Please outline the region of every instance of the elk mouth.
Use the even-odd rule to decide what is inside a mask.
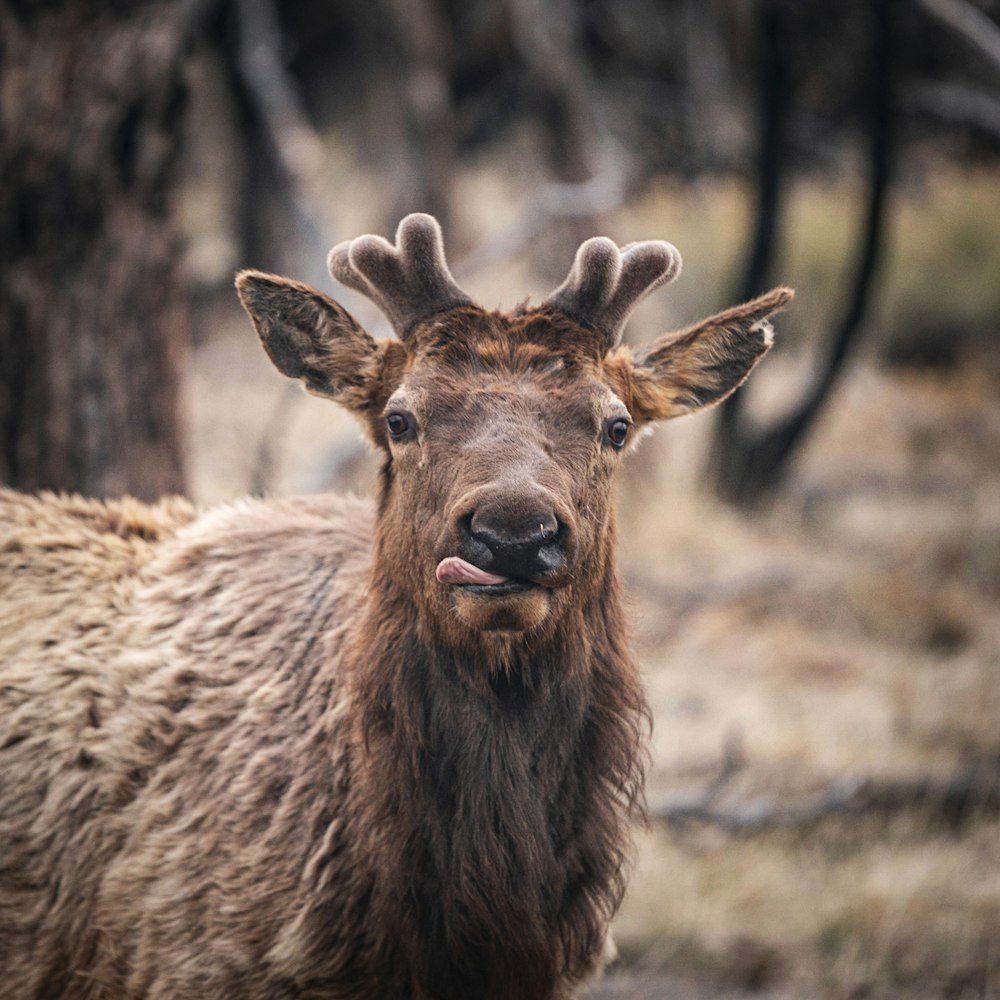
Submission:
[[[463,592],[491,597],[514,595],[539,586],[531,580],[505,576],[488,572],[457,556],[451,556],[444,559],[438,564],[435,575],[438,582],[448,585],[460,587]]]
[[[510,579],[501,584],[491,584],[487,585],[475,584],[467,584],[461,585],[463,592],[490,597],[497,597],[515,595],[537,587],[538,585],[526,580]]]
[[[553,591],[534,580],[491,573],[457,556],[448,556],[439,562],[435,575],[438,582],[450,588],[453,609],[459,619],[472,629],[482,632],[523,632],[541,624],[551,611]]]

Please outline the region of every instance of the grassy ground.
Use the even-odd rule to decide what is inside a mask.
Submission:
[[[995,388],[963,374],[949,379],[888,375],[862,367],[853,373],[803,461],[789,493],[768,517],[745,520],[700,497],[684,499],[648,519],[625,546],[639,601],[638,632],[656,720],[652,806],[682,802],[712,787],[727,759],[732,773],[711,804],[722,817],[808,809],[853,781],[916,786],[926,777],[944,790],[976,760],[995,767],[1000,734],[998,521],[1000,424]],[[994,804],[954,816],[932,799],[914,800],[912,808],[727,834],[715,822],[653,827],[642,842],[637,872],[617,930],[620,949],[632,965],[699,973],[746,986],[802,985],[806,995],[897,995],[904,987],[930,996],[981,997],[1000,995],[1000,832]],[[976,448],[950,447],[934,462],[923,456],[927,434],[944,443],[967,440],[970,421],[979,429]]]
[[[752,516],[735,513],[706,497],[699,486],[711,418],[688,418],[664,428],[642,445],[622,489],[622,561],[632,589],[636,638],[656,719],[649,796],[654,811],[701,799],[724,817],[805,811],[854,782],[907,786],[925,778],[943,790],[970,766],[994,767],[1000,749],[1000,368],[990,350],[1000,324],[1000,244],[994,233],[999,198],[996,177],[930,174],[898,201],[892,217],[890,266],[868,339],[796,465],[787,490],[772,510]],[[654,823],[641,836],[635,876],[615,930],[623,966],[602,988],[601,997],[726,996],[749,990],[780,996],[1000,998],[1000,822],[994,801],[954,812],[932,796],[888,809],[730,831],[718,822]],[[194,353],[188,389],[191,488],[200,501],[217,501],[247,490],[256,467],[276,493],[348,486],[369,489],[373,468],[350,421],[330,404],[286,392],[244,322],[227,304],[201,316],[215,331]],[[747,220],[743,192],[730,182],[681,188],[664,182],[607,221],[607,231],[621,240],[666,235],[685,254],[685,277],[638,314],[633,333],[640,340],[724,305]],[[850,191],[804,185],[794,191],[780,279],[799,288],[795,308],[778,325],[783,346],[752,380],[752,407],[763,420],[787,406],[808,372],[814,347],[837,310],[853,237]],[[887,368],[879,357],[900,340],[937,337],[950,324],[956,332],[948,370]],[[518,257],[468,281],[487,303],[517,301],[534,264]],[[488,188],[494,201],[510,196],[495,176],[464,180],[465,215],[488,226],[492,218],[475,195]],[[258,463],[261,439],[271,443],[271,462]]]

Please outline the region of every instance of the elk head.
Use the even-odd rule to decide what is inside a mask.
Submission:
[[[782,288],[634,351],[619,344],[624,323],[639,300],[680,273],[680,255],[669,243],[645,242],[619,247],[604,237],[583,243],[565,282],[537,306],[503,313],[482,310],[457,286],[446,264],[440,228],[430,215],[410,215],[400,223],[394,246],[378,236],[363,236],[334,247],[328,259],[333,277],[370,297],[391,320],[399,339],[374,340],[339,304],[314,289],[285,278],[246,270],[237,277],[238,292],[275,366],[314,393],[333,398],[359,415],[384,457],[375,572],[408,595],[435,633],[459,643],[475,635],[553,630],[569,609],[584,607],[610,580],[613,538],[612,486],[623,454],[644,426],[715,404],[739,386],[772,343],[769,316],[790,301],[792,291]]]

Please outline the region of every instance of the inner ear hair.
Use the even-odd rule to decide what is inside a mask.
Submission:
[[[236,285],[241,302],[249,315],[270,359],[283,374],[302,381],[307,390],[315,394],[334,398],[351,407],[359,406],[367,388],[379,376],[379,345],[342,306],[314,288],[291,279],[255,271],[243,271],[237,276]]]
[[[768,319],[790,302],[794,294],[791,289],[779,287],[749,302],[718,313],[678,332],[665,335],[646,348],[637,351],[629,366],[628,378],[633,416],[641,422],[668,419],[716,404],[740,386],[773,343],[773,327]],[[622,358],[610,359],[621,375]]]

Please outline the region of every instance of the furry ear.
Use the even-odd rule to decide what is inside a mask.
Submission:
[[[619,375],[634,420],[639,423],[668,419],[713,405],[737,389],[772,345],[773,329],[768,318],[786,306],[794,294],[790,288],[778,288],[752,301],[717,314],[681,331],[665,335],[648,347],[633,354],[625,347],[611,354],[606,362],[611,373]]]
[[[382,365],[380,346],[339,304],[313,288],[283,277],[247,270],[237,274],[236,287],[242,304],[249,315],[272,362],[284,375],[302,380],[308,392],[335,399],[352,410],[366,408],[381,375]]]

